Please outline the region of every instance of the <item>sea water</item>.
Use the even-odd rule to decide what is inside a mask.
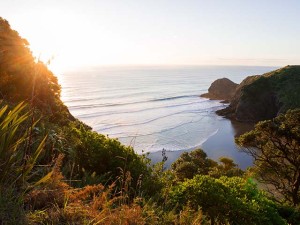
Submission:
[[[216,79],[226,77],[237,83],[241,82],[246,76],[261,74],[276,69],[267,67],[233,66],[122,66],[120,67],[89,67],[63,73],[59,78],[62,88],[62,98],[72,114],[76,117],[92,127],[95,131],[118,139],[122,144],[133,146],[137,153],[148,152],[155,152],[164,149],[171,151],[188,150],[200,147],[210,137],[216,134],[224,123],[225,119],[215,114],[216,110],[224,108],[226,104],[200,97],[199,96],[207,91],[211,83]],[[234,154],[241,154],[235,151],[228,157],[236,158]],[[215,157],[216,153],[212,152],[208,154]]]

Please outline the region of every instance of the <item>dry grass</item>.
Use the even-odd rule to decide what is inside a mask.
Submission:
[[[124,202],[128,202],[128,199],[122,199],[128,196],[126,193],[122,192],[122,195],[118,194],[113,194],[115,189],[115,183],[106,188],[101,184],[95,185],[90,185],[76,189],[71,187],[66,183],[62,181],[63,177],[58,169],[60,167],[55,165],[52,176],[47,183],[40,187],[35,189],[28,193],[25,199],[25,204],[29,210],[27,217],[29,224],[106,224],[110,225],[119,224],[124,224],[141,225],[145,224],[142,209],[139,204],[135,201],[129,204],[124,204]],[[57,164],[59,165],[63,158],[59,158]]]
[[[63,157],[59,156],[54,167],[51,178],[47,182],[40,186],[35,188],[26,195],[25,200],[25,205],[27,209],[26,217],[29,224],[35,225],[40,224],[66,224],[81,225],[81,224],[118,225],[172,224],[176,225],[199,224],[206,224],[201,211],[194,211],[188,208],[184,209],[179,214],[172,211],[165,212],[161,207],[158,207],[154,204],[149,204],[145,203],[144,199],[137,196],[130,200],[129,196],[131,181],[131,176],[129,172],[124,173],[117,181],[110,186],[106,187],[101,184],[93,185],[89,185],[82,188],[73,188],[66,183],[59,169],[60,168]]]

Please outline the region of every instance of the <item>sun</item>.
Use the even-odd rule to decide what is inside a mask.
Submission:
[[[84,65],[101,63],[105,59],[104,55],[109,55],[109,49],[108,45],[114,45],[106,40],[101,40],[101,35],[99,35],[98,30],[94,27],[92,22],[87,20],[79,19],[77,15],[74,14],[56,13],[54,17],[52,10],[51,13],[46,11],[42,13],[44,14],[38,13],[25,18],[29,21],[24,22],[20,30],[20,34],[29,41],[31,50],[35,58],[47,63],[50,62],[49,67],[56,75],[68,70]]]

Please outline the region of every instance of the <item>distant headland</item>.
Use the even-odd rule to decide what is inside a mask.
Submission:
[[[212,84],[207,94],[201,95],[203,97],[207,97],[211,99],[225,100],[229,102],[229,106],[216,112],[219,115],[235,120],[243,122],[257,122],[263,120],[275,118],[279,113],[284,113],[288,110],[298,108],[300,107],[300,66],[296,65],[291,66],[287,66],[277,70],[261,75],[248,76],[238,85],[226,78],[216,80]]]

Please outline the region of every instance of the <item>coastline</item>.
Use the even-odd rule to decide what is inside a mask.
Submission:
[[[243,123],[225,118],[221,118],[219,121],[219,128],[217,132],[206,140],[199,146],[189,149],[174,151],[166,151],[166,155],[168,159],[165,164],[168,169],[174,161],[184,152],[189,152],[195,149],[200,148],[204,150],[207,154],[209,158],[217,161],[221,157],[229,157],[233,159],[236,164],[238,164],[241,169],[245,169],[253,164],[252,158],[245,153],[241,152],[240,151],[239,147],[235,145],[234,139],[244,133],[254,128],[254,124],[250,123]],[[155,152],[150,152],[148,156],[152,161],[153,164],[160,162],[162,158],[161,151]]]

